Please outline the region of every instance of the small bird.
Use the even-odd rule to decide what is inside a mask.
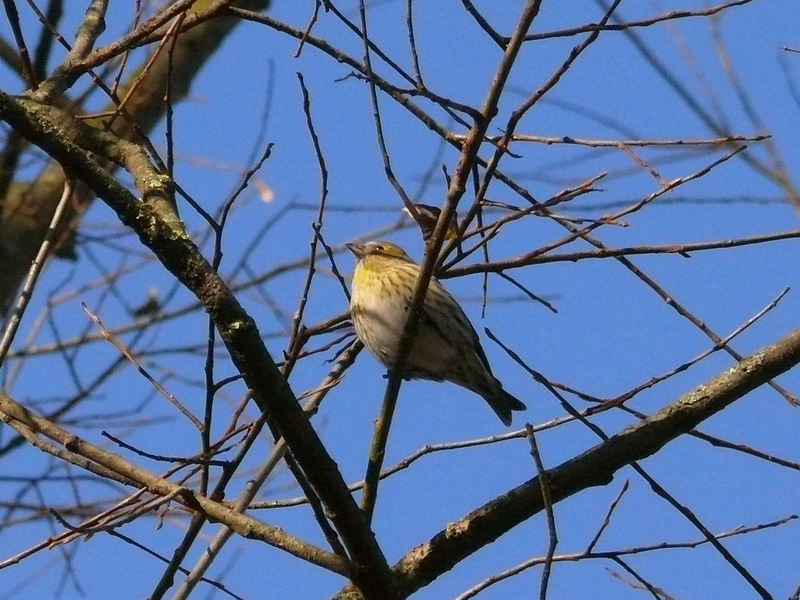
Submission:
[[[425,204],[417,203],[413,205],[417,212],[417,216],[416,221],[422,232],[424,241],[427,244],[434,230],[441,212],[441,208]],[[450,240],[458,237],[458,220],[457,213],[454,213],[452,218],[448,224],[448,228],[445,236],[445,240]],[[413,218],[415,216],[406,208],[402,208],[404,212]]]
[[[407,379],[422,379],[453,382],[482,396],[506,426],[511,424],[512,411],[524,410],[527,406],[503,389],[502,384],[493,375],[477,334],[459,305],[437,279],[431,278],[414,342],[405,363],[403,376]],[[393,364],[400,336],[406,322],[411,301],[421,268],[398,245],[383,241],[373,241],[365,244],[352,243],[345,245],[357,258],[353,281],[350,311],[357,336],[372,354],[384,365],[389,367]]]

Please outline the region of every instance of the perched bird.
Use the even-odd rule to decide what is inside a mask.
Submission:
[[[131,309],[131,315],[135,317],[142,317],[158,313],[162,308],[158,290],[154,287],[149,287],[147,294],[147,300],[142,304],[135,308]]]
[[[424,241],[427,244],[433,232],[441,212],[439,207],[418,203],[413,205],[417,212],[417,216],[416,221],[422,232]],[[446,241],[458,237],[458,217],[455,213],[448,224],[448,228],[445,237]],[[415,216],[406,208],[402,208],[404,212],[413,218]]]
[[[505,425],[511,425],[511,412],[526,409],[525,405],[504,390],[501,383],[493,375],[477,334],[459,305],[437,279],[431,278],[414,342],[404,365],[404,377],[451,382],[471,390],[484,398]],[[389,367],[393,364],[400,336],[405,324],[420,268],[401,248],[391,242],[374,241],[364,244],[347,244],[348,249],[358,257],[353,280],[350,310],[357,336],[372,354],[384,365]]]

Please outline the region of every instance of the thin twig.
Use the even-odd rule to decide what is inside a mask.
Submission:
[[[616,562],[619,557],[636,555],[675,549],[692,549],[708,544],[708,540],[704,537],[693,541],[677,542],[661,542],[654,544],[614,550],[602,551],[592,551],[586,550],[582,552],[555,555],[552,562],[578,562],[586,560],[611,560]],[[488,588],[498,583],[516,575],[530,568],[544,563],[545,558],[540,556],[529,559],[507,570],[487,578],[455,598],[454,600],[469,600]],[[730,530],[715,534],[717,539],[721,539],[743,535],[783,525],[798,519],[797,515],[790,515],[776,521],[744,527],[737,527]]]
[[[13,0],[3,0],[4,7],[6,12],[7,19],[11,27],[18,50],[23,76],[29,89],[36,90],[38,86],[37,78],[33,67],[31,63],[30,55],[28,51],[20,25],[18,12],[15,4]]]
[[[221,527],[188,575],[172,600],[186,600],[223,548],[234,532],[230,528]],[[286,446],[284,440],[280,439],[275,445],[269,457],[256,476],[251,480],[233,507],[236,512],[243,512],[252,507],[252,502],[266,481],[285,454]],[[363,347],[358,341],[350,346],[320,385],[304,408],[307,413],[314,414],[330,389],[330,384],[339,381],[345,372],[353,363]]]
[[[148,381],[196,427],[200,432],[204,428],[203,424],[172,394],[164,388],[164,386],[154,379],[135,357],[125,344],[106,329],[99,317],[90,310],[85,303],[81,302],[81,306],[86,313],[99,329],[104,337],[122,353],[128,361],[132,363],[140,374]]]
[[[66,179],[61,197],[56,207],[43,240],[29,270],[13,311],[0,342],[0,366],[2,365],[13,341],[27,307],[32,297],[33,291],[53,245],[60,222],[70,201],[74,187],[73,179]]]
[[[545,469],[543,465],[534,433],[533,428],[530,423],[526,423],[526,436],[530,445],[530,452],[533,458],[536,468],[545,509],[547,526],[549,541],[542,572],[539,597],[540,600],[546,600],[553,558],[558,543],[558,539],[553,508],[550,493],[549,485]]]

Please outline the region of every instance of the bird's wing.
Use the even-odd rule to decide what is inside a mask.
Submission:
[[[478,334],[463,312],[464,311],[459,308],[461,312],[461,317],[465,319],[472,336],[472,340],[475,351],[484,367],[491,376],[492,372],[487,357],[482,347]]]
[[[486,369],[487,373],[493,376],[487,357],[481,345],[479,336],[461,307],[438,280],[432,279],[430,284],[428,293],[434,296],[443,294],[445,303],[452,312],[452,316],[460,323],[464,332],[469,332],[469,339],[464,341],[471,343],[476,355],[479,359],[482,366]],[[423,311],[423,318],[426,317],[425,309],[431,305],[426,301]],[[428,317],[428,321],[433,322],[438,320],[434,318]]]

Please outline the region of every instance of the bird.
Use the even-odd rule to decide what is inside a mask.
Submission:
[[[477,333],[458,303],[437,279],[431,278],[424,302],[414,342],[404,364],[403,378],[451,382],[468,389],[481,396],[507,427],[511,425],[512,411],[526,410],[525,404],[504,390],[502,384],[493,374]],[[371,353],[386,367],[393,366],[400,336],[405,325],[421,267],[412,260],[401,247],[387,241],[371,241],[366,243],[350,243],[345,245],[357,258],[353,279],[350,307],[351,318],[358,338]]]
[[[425,243],[428,244],[442,210],[435,206],[419,203],[413,204],[417,214],[415,219],[422,232]],[[454,212],[453,216],[448,224],[447,230],[445,234],[445,240],[457,239],[458,235],[458,220],[457,213]],[[413,218],[414,216],[408,208],[402,208],[404,212]]]

